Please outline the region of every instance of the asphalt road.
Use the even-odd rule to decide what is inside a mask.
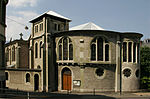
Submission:
[[[32,96],[29,98],[26,96],[16,96],[18,97],[14,96],[3,96],[3,98],[0,98],[1,99],[150,99],[150,97],[143,97],[139,96],[133,97],[123,97],[125,96],[121,97],[122,96],[118,97],[112,97],[101,95],[95,95],[97,96],[89,95],[66,95],[62,96],[38,96],[40,97],[36,96],[37,97]]]

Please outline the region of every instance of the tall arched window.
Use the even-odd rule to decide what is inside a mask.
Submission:
[[[128,45],[128,62],[132,62],[132,42],[129,42]]]
[[[15,61],[15,46],[13,46],[12,51],[12,61]]]
[[[69,44],[69,60],[73,60],[73,45],[71,44]]]
[[[41,40],[39,48],[40,50],[40,59],[42,56],[42,42]]]
[[[62,45],[59,45],[59,60],[62,60]]]
[[[123,62],[126,62],[127,60],[127,42],[123,42]]]
[[[94,61],[104,61],[105,58],[105,61],[109,61],[109,42],[104,38],[100,37],[96,37],[93,41],[92,39],[91,48],[91,60]],[[105,53],[102,52],[106,51],[105,52]]]
[[[109,45],[107,43],[105,46],[105,61],[109,61]]]
[[[68,60],[68,41],[66,37],[63,39],[63,60]]]
[[[38,43],[36,43],[35,46],[35,58],[38,58]]]
[[[98,54],[98,60],[103,61],[103,40],[100,36],[97,41],[97,46],[98,50],[97,48]]]
[[[133,62],[136,62],[136,43],[134,43],[133,46]]]
[[[73,60],[73,45],[71,39],[67,37],[64,37],[60,39],[58,44],[59,58],[58,56],[59,60],[63,60],[61,59],[66,60]]]
[[[26,83],[29,82],[30,82],[30,74],[28,72],[26,75]]]
[[[6,59],[6,62],[10,61],[9,60],[9,48],[7,48],[6,51],[5,55]]]
[[[91,60],[96,60],[96,46],[97,45],[93,44],[91,46]]]

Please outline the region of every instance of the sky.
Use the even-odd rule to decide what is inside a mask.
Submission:
[[[141,33],[144,35],[141,40],[145,39],[150,38],[150,0],[9,0],[9,2],[7,6],[6,19],[6,25],[7,23],[6,32],[6,40],[9,41],[11,37],[13,40],[18,39],[20,38],[19,34],[23,32],[23,38],[27,40],[28,39],[30,34],[31,34],[31,24],[28,22],[33,19],[37,16],[43,13],[51,10],[56,12],[72,20],[72,22],[70,22],[70,27],[76,26],[82,24],[89,22],[92,22],[106,30],[112,31],[123,32],[134,32]],[[27,26],[30,28],[27,30],[25,30],[25,26]]]

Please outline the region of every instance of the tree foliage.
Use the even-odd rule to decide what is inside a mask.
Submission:
[[[142,47],[141,50],[141,57],[140,55],[141,63],[141,88],[148,89],[150,89],[150,48],[148,47]]]

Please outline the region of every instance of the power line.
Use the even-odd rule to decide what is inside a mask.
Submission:
[[[25,30],[26,30],[30,29],[24,24],[15,20],[8,17],[6,17],[6,18],[19,24],[23,26],[25,26]]]

